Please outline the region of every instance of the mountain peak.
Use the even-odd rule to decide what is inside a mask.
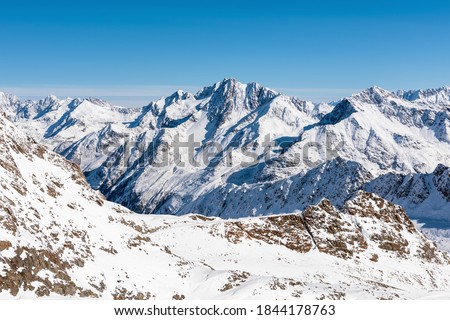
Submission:
[[[191,93],[183,91],[184,90],[178,90],[168,97],[164,99],[166,105],[169,105],[173,103],[179,102],[182,100],[184,100],[193,99],[194,97]]]
[[[432,89],[416,90],[410,90],[406,91],[402,90],[398,90],[396,93],[397,96],[403,99],[428,105],[431,104],[436,104],[440,106],[450,106],[450,87],[446,85],[439,88]]]
[[[243,84],[241,83],[235,78],[224,78],[223,80],[216,83],[216,86],[226,85],[230,85]]]
[[[261,94],[268,96],[272,98],[280,94],[270,88],[264,87],[260,84],[255,82],[251,82],[247,84],[241,83],[237,79],[233,78],[224,78],[222,81],[218,82],[211,86],[205,87],[198,92],[195,96],[196,99],[204,99],[214,95],[218,95],[224,97],[230,97],[234,95],[248,95]]]
[[[86,98],[82,101],[87,101],[94,104],[101,106],[108,107],[112,107],[113,105],[106,101],[102,99],[93,97],[90,97]]]
[[[368,88],[362,91],[361,93],[364,93],[372,95],[391,96],[393,95],[392,92],[385,89],[381,87],[375,85],[373,86]]]
[[[373,86],[360,92],[354,94],[350,96],[347,100],[351,101],[352,103],[357,105],[360,104],[373,104],[377,105],[382,104],[387,101],[398,99],[399,97],[390,91],[389,91],[378,86]]]
[[[55,95],[48,95],[48,96],[38,101],[39,104],[42,105],[49,105],[54,104],[60,101],[59,100]]]
[[[216,92],[222,95],[232,94],[233,92],[238,91],[245,90],[243,89],[247,86],[233,78],[226,78],[221,81],[214,84],[213,88],[213,92]]]
[[[16,96],[12,94],[7,93],[2,91],[0,91],[0,104],[7,104],[5,103],[12,104],[18,102],[19,102],[19,98]]]

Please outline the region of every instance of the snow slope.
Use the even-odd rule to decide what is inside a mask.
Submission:
[[[306,128],[302,134],[302,141],[294,145],[284,157],[290,156],[294,153],[299,153],[304,146],[313,141],[325,147],[327,138],[340,147],[337,153],[343,158],[359,162],[375,176],[392,171],[407,173],[412,172],[424,173],[433,171],[439,163],[448,163],[450,151],[450,141],[449,134],[450,122],[449,111],[437,105],[427,106],[402,99],[389,92],[378,87],[372,87],[339,102],[330,113],[325,116],[317,123]]]
[[[61,100],[54,96],[49,96],[39,101],[20,101],[17,97],[0,93],[0,106],[13,122],[15,122],[21,129],[29,134],[37,140],[43,140],[57,152],[61,152],[78,140],[98,132],[108,126],[112,125],[120,130],[122,124],[131,121],[138,115],[140,111],[136,109],[114,106],[102,100],[93,98],[81,99],[78,98],[74,99],[68,98]]]

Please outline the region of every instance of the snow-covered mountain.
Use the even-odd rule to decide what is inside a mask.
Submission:
[[[339,208],[348,200],[364,187],[365,183],[372,180],[373,176],[357,162],[347,161],[339,157],[312,169],[303,175],[299,174],[281,180],[260,182],[249,184],[245,183],[240,184],[233,179],[196,199],[188,202],[184,207],[176,208],[176,204],[183,203],[183,199],[179,199],[176,193],[166,200],[165,204],[157,209],[156,213],[169,213],[175,211],[183,214],[194,212],[209,216],[219,216],[223,218],[269,215],[274,214],[297,212],[303,211],[307,206],[317,204],[324,199],[328,199]]]
[[[0,113],[0,298],[61,297],[75,297],[129,299],[207,299],[368,298],[395,298],[448,297],[450,293],[450,260],[447,254],[442,253],[414,227],[402,208],[372,194],[360,191],[336,209],[327,199],[300,212],[273,216],[225,220],[192,214],[180,217],[160,215],[137,215],[117,204],[106,201],[100,193],[91,189],[79,168],[56,153],[51,152],[14,127],[15,126]]]
[[[339,102],[330,113],[325,116],[320,122],[309,127],[302,133],[302,141],[306,142],[296,144],[290,153],[297,151],[311,141],[319,142],[324,147],[327,136],[336,143],[341,143],[342,147],[339,151],[339,155],[347,159],[360,162],[366,168],[376,175],[389,171],[412,172],[431,172],[440,163],[444,163],[448,161],[450,142],[449,133],[450,123],[448,110],[436,105],[428,107],[401,99],[389,92],[377,87],[372,87]]]
[[[80,104],[80,99],[58,101],[50,112],[29,119],[19,112],[13,113],[9,111],[9,115],[20,128],[52,146],[54,150],[80,165],[86,174],[91,185],[106,194],[109,199],[125,204],[135,210],[142,212],[151,212],[153,206],[157,206],[158,199],[154,199],[155,194],[162,198],[167,197],[167,192],[174,186],[194,190],[191,180],[203,181],[204,186],[218,184],[218,177],[233,173],[239,168],[241,160],[246,159],[242,153],[234,158],[235,164],[229,166],[226,162],[227,154],[244,146],[255,149],[258,154],[262,153],[265,136],[271,134],[273,138],[299,135],[304,126],[319,119],[330,107],[322,104],[318,105],[297,99],[280,95],[274,91],[263,87],[255,83],[244,85],[232,79],[226,79],[193,95],[179,91],[167,98],[158,100],[141,109],[128,110],[109,106],[93,106],[89,100]],[[164,149],[177,138],[181,141],[188,141],[191,134],[196,141],[202,142],[195,152],[195,160],[201,160],[210,150],[207,144],[219,143],[223,153],[216,156],[217,161],[209,164],[201,161],[199,167],[182,168],[175,163],[173,150],[169,150],[169,161],[163,168],[152,166],[162,155]],[[23,103],[18,102],[15,110],[20,110]],[[189,159],[182,153],[184,161],[189,164]],[[14,111],[14,106],[6,109]],[[108,112],[96,112],[104,109]]]
[[[420,103],[427,105],[439,105],[445,107],[450,107],[450,86],[445,86],[437,89],[417,90],[411,90],[407,91],[399,90],[396,94],[400,97],[407,100]]]
[[[255,83],[243,84],[233,79],[225,79],[194,94],[179,91],[139,109],[125,109],[92,99],[74,99],[58,100],[53,97],[37,102],[22,102],[15,97],[3,95],[1,106],[18,127],[30,134],[70,160],[80,165],[91,186],[99,190],[110,200],[142,213],[182,214],[194,211],[209,215],[228,217],[281,213],[304,208],[329,196],[338,207],[370,180],[388,174],[430,174],[439,164],[450,165],[450,119],[448,105],[448,86],[442,89],[392,93],[376,86],[341,100],[333,105],[317,104],[281,94]],[[177,142],[193,141],[191,152],[185,147],[177,152],[173,144]],[[271,148],[266,147],[271,140]]]
[[[57,152],[61,152],[74,143],[87,136],[96,135],[103,131],[110,126],[114,126],[119,131],[122,123],[133,120],[139,114],[139,110],[114,106],[104,101],[94,98],[78,99],[80,98],[73,99],[69,98],[61,100],[54,96],[49,96],[39,101],[20,101],[17,97],[0,93],[0,105],[8,116],[14,122],[24,131],[39,140],[43,140]]]
[[[411,217],[432,220],[449,219],[450,209],[450,170],[448,166],[438,165],[436,169],[431,173],[427,174],[402,174],[390,173],[376,178],[365,185],[364,189],[377,194],[388,200],[405,207]]]

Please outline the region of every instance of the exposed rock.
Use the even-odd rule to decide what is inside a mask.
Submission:
[[[342,258],[350,258],[355,254],[366,249],[368,245],[364,238],[363,234],[353,225],[349,222],[345,220],[344,216],[338,211],[333,206],[328,200],[324,200],[316,206],[309,206],[303,213],[306,228],[312,237],[313,241],[319,251]]]
[[[1,240],[0,241],[0,252],[4,250],[8,249],[12,246],[11,243],[12,242]]]
[[[75,284],[71,279],[66,270],[70,267],[68,263],[61,260],[58,255],[48,250],[36,250],[35,248],[19,247],[15,249],[15,254],[12,258],[0,257],[0,261],[6,264],[7,268],[3,271],[5,275],[0,276],[0,291],[5,290],[9,291],[13,296],[17,295],[20,289],[34,291],[36,283],[41,283],[37,290],[37,295],[47,295],[52,292],[63,295],[73,295],[77,292],[77,288]],[[48,277],[43,278],[39,275],[42,270],[48,272],[54,276],[58,280],[51,282]]]
[[[310,251],[313,245],[310,237],[305,227],[302,217],[298,215],[282,215],[278,216],[266,217],[257,219],[252,223],[248,223],[239,221],[229,222],[225,222],[225,238],[232,243],[239,243],[246,239],[260,240],[270,244],[280,245],[292,250],[304,253]]]

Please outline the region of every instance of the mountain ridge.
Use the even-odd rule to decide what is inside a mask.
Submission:
[[[450,150],[450,112],[438,104],[418,99],[405,99],[399,95],[375,86],[343,99],[333,105],[316,104],[293,97],[289,97],[255,83],[243,84],[234,79],[225,79],[191,94],[180,90],[166,98],[162,98],[139,109],[120,109],[96,100],[49,101],[48,112],[35,120],[14,113],[12,118],[17,125],[67,158],[81,166],[91,185],[106,195],[108,199],[123,204],[136,212],[180,214],[195,203],[200,203],[204,195],[219,195],[227,184],[236,191],[245,184],[256,190],[261,183],[288,181],[290,177],[302,177],[322,164],[339,157],[347,161],[356,161],[375,178],[390,173],[407,174],[411,173],[424,174],[433,171],[439,163],[449,166]],[[178,154],[173,146],[178,141],[184,143],[191,140],[196,144],[191,155],[185,150]],[[2,106],[5,111],[11,115],[11,107]],[[445,90],[428,90],[432,95]],[[272,145],[268,153],[265,146],[268,142]],[[208,159],[210,151],[214,151],[212,159]],[[345,198],[333,200],[341,202]]]

